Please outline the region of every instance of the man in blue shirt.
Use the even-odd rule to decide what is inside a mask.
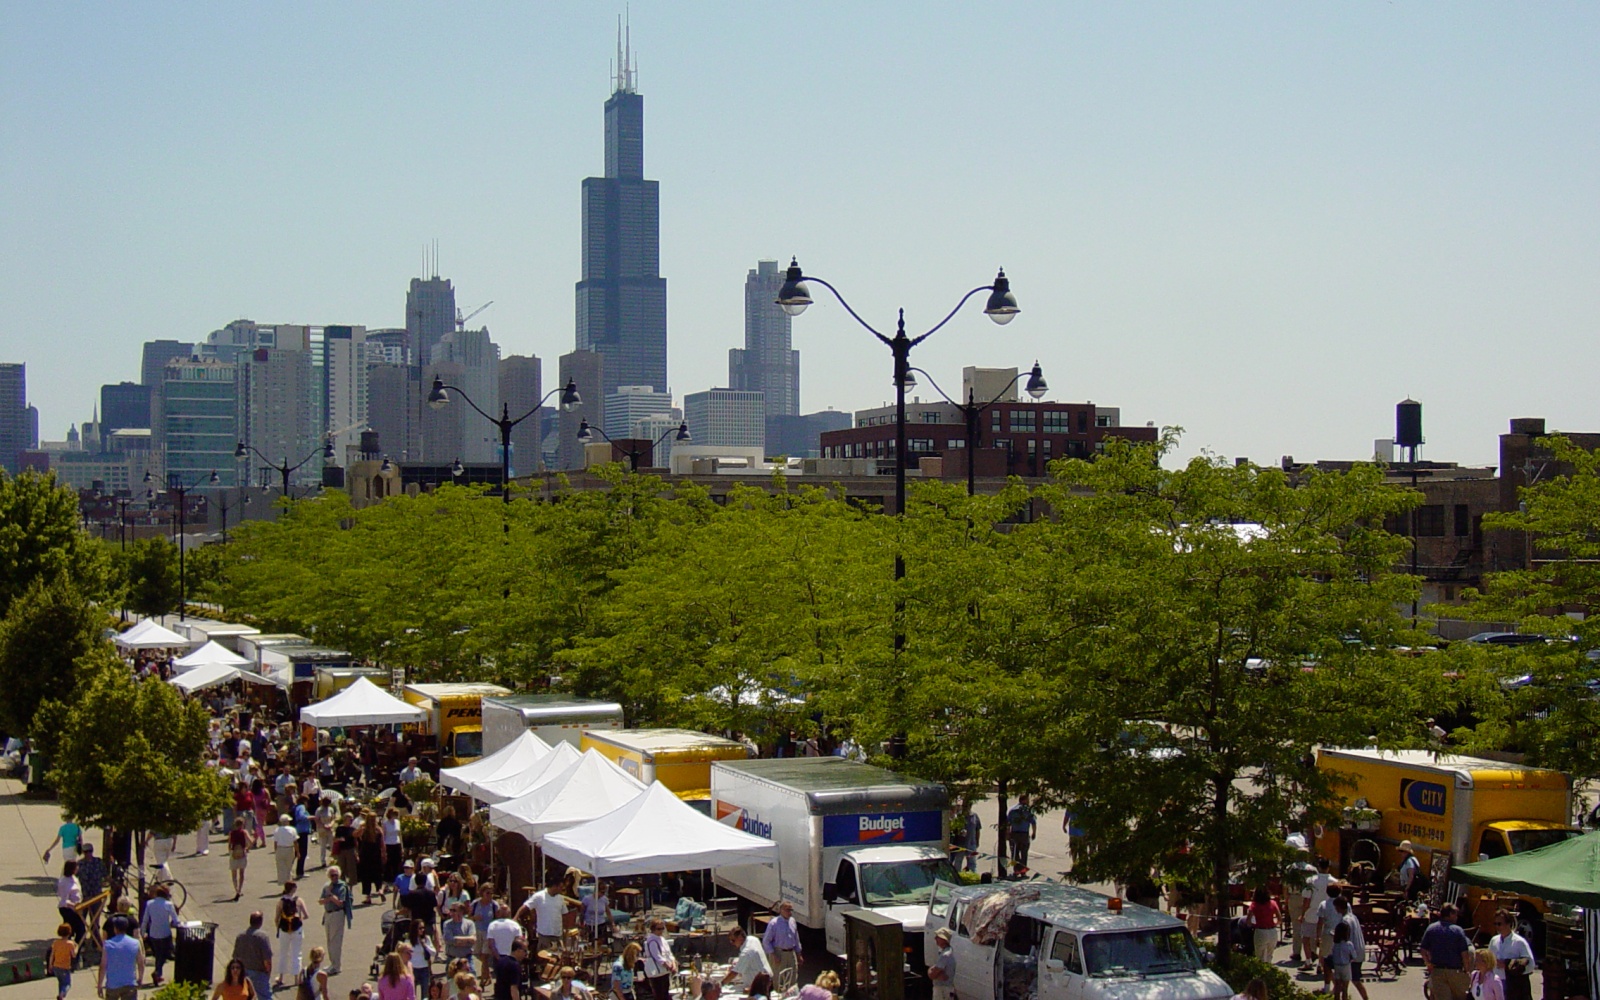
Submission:
[[[793,915],[793,904],[785,899],[778,905],[778,914],[769,922],[762,939],[762,944],[774,973],[785,986],[793,984],[795,980],[794,975],[784,976],[785,970],[797,974],[801,945],[798,935],[798,928]]]
[[[105,941],[101,962],[97,975],[97,993],[106,1000],[136,1000],[138,986],[144,975],[145,961],[144,951],[139,942],[126,934],[130,924],[125,916],[117,915],[111,922],[112,936]]]
[[[296,875],[297,879],[303,879],[306,860],[309,849],[309,839],[314,827],[314,817],[309,806],[310,798],[302,796],[294,807],[293,820],[298,840],[298,851]]]
[[[152,898],[147,902],[140,923],[141,937],[148,946],[154,961],[154,971],[152,983],[157,986],[162,985],[164,964],[172,957],[174,929],[179,925],[177,912],[169,897],[170,891],[166,885],[158,885],[154,888]]]
[[[1018,797],[1017,804],[1007,812],[1007,833],[1011,848],[1013,861],[1018,867],[1027,868],[1029,847],[1033,838],[1037,836],[1037,819],[1030,805],[1029,796],[1024,793]]]
[[[1467,1000],[1471,985],[1468,971],[1467,957],[1473,954],[1473,946],[1464,931],[1454,923],[1457,911],[1455,905],[1447,903],[1439,909],[1439,919],[1425,930],[1419,948],[1427,966],[1428,974],[1427,990],[1428,1000]]]

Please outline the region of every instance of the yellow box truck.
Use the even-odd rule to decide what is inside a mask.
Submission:
[[[427,711],[426,733],[437,737],[441,767],[458,767],[484,755],[482,703],[484,697],[498,697],[510,694],[509,690],[501,686],[487,683],[427,683],[405,685],[403,692],[404,700]]]
[[[735,741],[694,731],[662,728],[642,729],[590,730],[582,735],[581,749],[594,748],[645,784],[660,782],[686,802],[709,815],[711,794],[711,766],[714,761],[748,759],[747,747]]]

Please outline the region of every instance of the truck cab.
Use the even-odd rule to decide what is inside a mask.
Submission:
[[[924,953],[922,939],[929,901],[936,883],[955,881],[955,873],[945,852],[924,846],[886,846],[853,850],[840,855],[831,881],[824,884],[822,894],[825,907],[824,930],[826,946],[832,954],[843,956],[846,950],[845,912],[868,908],[902,923],[907,947],[914,967]]]
[[[1224,1000],[1234,993],[1205,963],[1185,924],[1170,915],[1081,888],[1042,881],[1005,884],[962,886],[942,881],[934,887],[925,917],[924,958],[931,963],[938,956],[932,930],[949,927],[955,964],[954,991],[961,1000]]]

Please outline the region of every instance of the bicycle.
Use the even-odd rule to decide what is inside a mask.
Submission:
[[[187,889],[182,882],[173,877],[160,875],[160,866],[151,864],[146,866],[151,873],[144,883],[144,898],[148,899],[157,886],[165,886],[175,910],[181,914],[183,907],[188,901]],[[137,871],[113,862],[108,878],[108,888],[113,899],[119,898],[131,889],[138,889]]]

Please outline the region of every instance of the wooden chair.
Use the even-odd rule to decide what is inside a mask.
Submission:
[[[1366,959],[1370,962],[1375,976],[1381,979],[1386,969],[1391,973],[1392,978],[1398,978],[1404,970],[1404,964],[1400,956],[1402,942],[1400,929],[1402,924],[1398,917],[1363,919],[1361,923],[1367,951]]]

